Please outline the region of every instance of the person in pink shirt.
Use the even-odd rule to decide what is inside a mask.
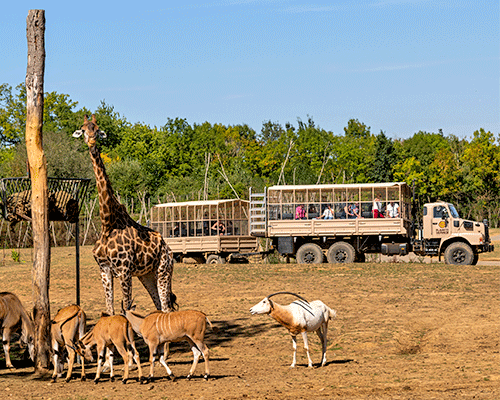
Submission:
[[[303,204],[297,206],[295,214],[295,219],[305,219],[306,217],[306,213],[305,208]]]

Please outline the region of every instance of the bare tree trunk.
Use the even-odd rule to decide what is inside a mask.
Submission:
[[[46,160],[42,145],[42,136],[44,95],[43,91],[45,54],[44,44],[45,22],[44,10],[30,10],[27,19],[28,63],[26,77],[27,106],[26,119],[26,144],[32,188],[32,220],[34,257],[32,275],[34,308],[33,314],[35,329],[35,370],[39,375],[48,371],[50,359],[50,348],[49,344],[50,334],[49,280],[50,274],[50,244],[48,210],[48,197]]]

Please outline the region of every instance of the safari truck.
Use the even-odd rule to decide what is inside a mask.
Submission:
[[[151,228],[161,233],[174,255],[175,260],[180,262],[189,257],[200,263],[212,264],[217,263],[224,263],[233,259],[242,260],[253,254],[258,254],[259,243],[258,238],[249,234],[249,201],[237,199],[230,200],[192,201],[160,204],[152,207],[150,224]]]
[[[412,191],[404,181],[393,183],[363,184],[302,185],[298,186],[283,185],[267,187],[263,193],[253,193],[250,188],[250,235],[269,238],[280,254],[287,257],[295,257],[298,263],[321,263],[326,259],[330,263],[365,262],[365,254],[376,253],[387,255],[405,255],[413,251],[416,255],[444,257],[445,263],[461,265],[473,265],[477,263],[479,253],[493,251],[490,239],[487,221],[479,222],[461,219],[455,207],[451,203],[437,202],[423,205],[422,221],[416,221],[416,214],[412,208]]]

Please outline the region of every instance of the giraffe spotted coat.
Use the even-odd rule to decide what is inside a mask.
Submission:
[[[107,313],[114,315],[114,277],[118,280],[122,290],[125,308],[130,307],[132,302],[132,277],[136,275],[150,295],[157,309],[164,311],[170,311],[174,309],[176,296],[172,292],[173,257],[171,251],[159,233],[134,221],[127,212],[124,206],[116,199],[96,142],[97,137],[106,137],[104,132],[99,129],[94,114],[90,122],[86,115],[82,128],[74,133],[74,137],[84,135],[85,143],[88,145],[95,175],[99,199],[99,210],[102,227],[101,234],[94,247],[93,254],[100,268],[101,277],[105,293]]]

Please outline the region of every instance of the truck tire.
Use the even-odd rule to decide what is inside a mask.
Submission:
[[[307,243],[302,245],[299,249],[296,254],[297,263],[319,264],[323,262],[324,256],[321,247],[313,243]]]
[[[225,262],[225,258],[217,254],[212,254],[208,256],[206,260],[206,264],[224,264]]]
[[[356,255],[354,247],[350,244],[346,242],[337,242],[331,245],[327,253],[327,259],[329,263],[353,263],[355,259],[355,255]]]
[[[474,258],[474,254],[471,248],[468,244],[461,242],[456,242],[449,245],[446,249],[444,253],[444,259],[447,264],[458,265],[472,265]]]
[[[479,255],[476,253],[475,252],[473,260],[471,265],[477,265],[477,263],[479,260]]]

